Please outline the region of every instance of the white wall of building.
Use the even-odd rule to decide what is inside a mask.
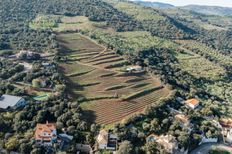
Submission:
[[[204,143],[217,143],[218,142],[218,138],[207,138],[203,137],[201,142],[198,144],[200,145]]]

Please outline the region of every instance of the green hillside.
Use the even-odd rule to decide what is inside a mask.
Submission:
[[[194,5],[188,5],[180,8],[184,9],[189,10],[200,13],[204,14],[213,15],[222,15],[220,16],[231,15],[232,13],[232,8],[228,7],[211,6],[206,6]]]
[[[138,154],[169,153],[173,150],[190,152],[198,147],[203,137],[208,138],[221,138],[221,128],[219,124],[231,126],[232,116],[232,17],[224,15],[222,8],[209,7],[203,13],[201,8],[191,11],[195,6],[190,9],[175,8],[167,4],[135,2],[124,0],[0,0],[0,149],[1,153],[20,153],[25,154],[64,153],[71,154],[83,150],[79,147],[94,147],[95,153]],[[11,103],[19,97],[26,99],[25,107],[21,104],[19,108],[4,107],[8,102],[3,100],[12,95]],[[116,148],[112,151],[99,147],[99,139],[112,137],[114,138],[106,144]],[[170,149],[160,142],[165,137],[172,140],[178,149]],[[43,141],[38,143],[44,133],[51,137],[45,137],[50,146],[45,146]],[[203,14],[214,10],[217,15]]]

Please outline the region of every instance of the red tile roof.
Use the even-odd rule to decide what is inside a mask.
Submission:
[[[197,106],[199,104],[199,100],[195,99],[189,99],[185,101],[186,104],[191,105]]]
[[[48,122],[45,124],[37,124],[35,134],[35,139],[37,140],[41,140],[50,141],[52,137],[56,137],[57,136],[52,136],[52,132],[57,129],[56,128],[56,127],[54,123],[48,123]],[[43,136],[43,135],[45,132],[49,134],[51,134],[51,136]]]

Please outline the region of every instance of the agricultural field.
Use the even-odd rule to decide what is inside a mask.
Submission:
[[[54,15],[40,14],[29,24],[30,28],[35,29],[52,29],[55,31],[59,32],[63,32],[69,30],[73,31],[80,30],[84,30],[82,31],[88,30],[92,30],[101,29],[105,31],[113,32],[114,30],[111,28],[107,27],[107,26],[106,22],[94,22],[89,20],[88,17],[82,16],[72,16]]]
[[[89,20],[88,17],[82,16],[76,16],[70,17],[66,16],[62,16],[61,19],[61,24],[60,22],[57,28],[53,28],[54,31],[63,32],[61,31],[72,30],[93,30],[97,29],[97,28],[106,30],[110,28],[106,27],[106,23],[104,22],[94,22]]]
[[[67,59],[60,64],[60,69],[68,80],[68,93],[80,103],[85,112],[88,119],[99,124],[111,124],[115,122],[118,122],[131,115],[137,112],[141,112],[147,105],[152,104],[169,95],[170,90],[161,83],[157,78],[146,73],[145,72],[129,73],[125,71],[130,64],[122,57],[118,56],[115,52],[109,50],[97,44],[93,41],[77,33],[62,33],[58,35],[58,39],[63,47],[61,54]]]
[[[174,49],[178,46],[176,44],[169,40],[164,39],[156,36],[152,36],[149,32],[145,31],[137,31],[121,32],[117,32],[111,28],[104,22],[94,22],[89,20],[88,17],[80,16],[75,16],[71,17],[65,16],[59,16],[59,21],[56,27],[55,25],[52,29],[57,32],[74,31],[78,30],[84,33],[95,40],[104,44],[117,50],[126,49],[125,52],[133,52],[147,48],[153,47],[153,46],[157,47],[161,47]],[[57,16],[45,15],[40,15],[34,20],[32,28],[37,27],[37,28],[41,26],[41,28],[45,27],[39,23],[50,23],[50,21],[55,21],[57,18]],[[136,7],[138,7],[143,10],[145,9],[143,9],[136,5]],[[150,12],[146,13],[150,15]],[[133,5],[131,4],[127,3],[129,4],[127,5]],[[148,17],[145,19],[149,19]],[[38,21],[43,20],[40,22]]]

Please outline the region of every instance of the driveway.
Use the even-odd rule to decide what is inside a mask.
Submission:
[[[209,151],[212,146],[215,146],[219,148],[224,149],[232,153],[232,148],[229,147],[225,145],[217,143],[206,143],[204,144],[203,144],[198,147],[191,152],[189,153],[192,154],[208,154]]]

